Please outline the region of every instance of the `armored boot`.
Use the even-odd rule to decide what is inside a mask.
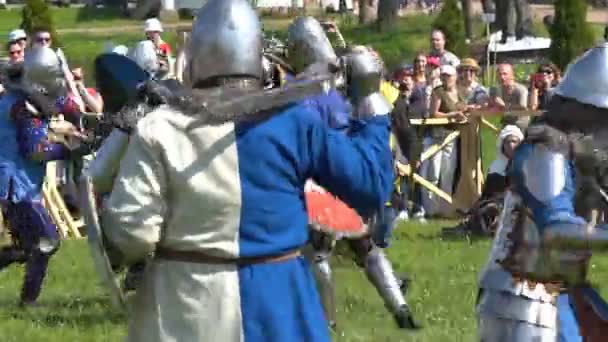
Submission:
[[[38,250],[34,250],[27,261],[25,273],[25,277],[21,293],[20,306],[30,306],[34,304],[38,298],[40,294],[43,282],[47,272],[50,255],[44,254]]]
[[[383,300],[387,308],[393,315],[399,327],[405,329],[417,329],[419,326],[414,319],[402,292],[401,287],[402,283],[397,278],[390,262],[382,250],[373,245],[369,239],[359,239],[350,241],[351,248],[355,251],[359,259],[360,264],[365,270],[366,275],[368,279],[374,286]]]
[[[372,284],[373,284],[384,301],[385,305],[393,315],[399,327],[407,329],[416,329],[420,326],[414,320],[411,312],[401,290],[400,283],[395,275],[391,264],[382,250],[378,248],[373,248],[367,255],[364,266],[367,277]]]

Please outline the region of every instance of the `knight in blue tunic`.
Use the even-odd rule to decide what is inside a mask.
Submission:
[[[49,138],[49,120],[51,115],[58,113],[60,108],[56,108],[56,99],[65,94],[65,90],[58,57],[51,49],[42,47],[29,50],[22,65],[11,65],[11,80],[7,86],[8,92],[0,101],[0,138],[3,143],[0,153],[0,203],[4,214],[8,222],[14,245],[0,249],[0,270],[15,262],[26,263],[25,277],[21,293],[21,305],[34,304],[39,296],[50,258],[59,248],[60,242],[57,230],[42,203],[42,187],[47,161],[65,159],[73,155],[72,151],[62,144],[52,142]]]
[[[372,58],[373,52],[356,47],[353,52],[341,57],[340,63],[320,23],[314,17],[299,17],[288,27],[287,51],[288,61],[298,75],[288,77],[288,82],[296,82],[300,79],[305,79],[309,74],[334,68],[341,64],[345,70],[343,77],[348,80],[345,85],[345,91],[351,103],[332,85],[327,85],[327,91],[302,102],[304,106],[312,108],[319,115],[314,118],[329,128],[349,135],[360,123],[358,118],[365,117],[374,112],[391,113],[391,106],[379,92],[382,79],[382,61]],[[402,282],[397,278],[390,261],[382,250],[376,244],[370,235],[359,238],[347,238],[349,246],[356,256],[357,262],[364,270],[371,284],[375,287],[393,317],[400,328],[417,328],[402,290]],[[330,327],[336,326],[335,292],[329,260],[335,243],[334,238],[325,233],[313,230],[311,237],[311,245],[307,255],[311,261],[325,311]],[[374,209],[373,214],[365,216],[370,226],[375,226],[384,209],[384,204]]]
[[[596,224],[593,212],[606,206],[605,188],[608,184],[606,175],[608,156],[608,94],[606,85],[608,72],[608,44],[604,43],[589,50],[572,64],[558,87],[546,113],[528,128],[525,140],[516,150],[508,175],[510,186],[489,262],[480,279],[481,292],[478,305],[480,341],[546,341],[581,342],[583,333],[586,341],[604,341],[606,335],[594,335],[595,329],[579,329],[579,322],[588,320],[588,311],[573,309],[576,302],[593,308],[595,322],[608,322],[608,307],[587,284],[588,263],[592,251],[605,250],[608,245],[608,232],[603,225]],[[581,287],[585,290],[573,292],[584,294],[582,300],[573,301],[572,290]]]
[[[301,102],[243,118],[225,112],[225,122],[212,125],[202,124],[201,106],[162,105],[141,119],[133,133],[102,217],[104,236],[126,263],[138,261],[153,253],[134,298],[128,341],[315,341],[329,341],[330,337],[309,262],[300,256],[300,250],[309,240],[308,218],[304,196],[304,183],[311,178],[341,198],[362,215],[369,215],[387,199],[392,185],[391,153],[388,144],[390,125],[386,112],[362,117],[347,136],[329,128],[318,120],[318,112]],[[188,68],[193,91],[209,106],[261,89],[261,26],[255,12],[246,0],[210,0],[199,12],[192,31],[192,47]]]

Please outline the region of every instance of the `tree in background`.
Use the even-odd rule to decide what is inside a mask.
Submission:
[[[593,32],[586,20],[587,12],[587,3],[583,0],[556,0],[554,4],[555,12],[554,20],[549,30],[552,41],[550,52],[551,60],[563,70],[565,69],[572,60],[594,45],[595,41]]]
[[[395,25],[397,21],[398,14],[399,8],[399,0],[379,0],[378,7],[377,19],[377,23],[379,31],[383,32],[392,29]]]
[[[366,24],[371,23],[375,21],[377,17],[378,5],[378,0],[358,0],[359,14],[359,24]]]
[[[45,0],[27,0],[22,10],[22,20],[20,27],[30,35],[34,33],[37,29],[42,29],[49,31],[53,40],[53,47],[60,47],[61,45],[59,38],[54,26],[50,9]]]
[[[461,4],[464,23],[465,35],[465,39],[473,40],[473,5],[472,0],[461,0]]]
[[[458,4],[458,0],[445,0],[441,11],[433,23],[433,28],[438,29],[444,32],[446,39],[446,50],[450,51],[462,58],[469,55],[468,47],[465,40],[464,26],[464,22],[462,14]]]

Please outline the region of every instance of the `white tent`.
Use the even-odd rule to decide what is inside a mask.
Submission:
[[[543,37],[537,37],[527,36],[519,40],[515,40],[515,37],[509,37],[504,44],[500,42],[502,38],[502,31],[498,31],[490,36],[488,47],[489,47],[490,52],[498,52],[496,53],[505,52],[520,51],[535,50],[548,49],[551,44],[551,39]]]

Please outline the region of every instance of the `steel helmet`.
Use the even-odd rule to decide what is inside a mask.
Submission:
[[[595,106],[601,108],[608,109],[608,43],[604,42],[599,45],[589,50],[573,62],[568,68],[564,77],[555,90],[556,94],[563,97],[573,99],[578,102]]]

